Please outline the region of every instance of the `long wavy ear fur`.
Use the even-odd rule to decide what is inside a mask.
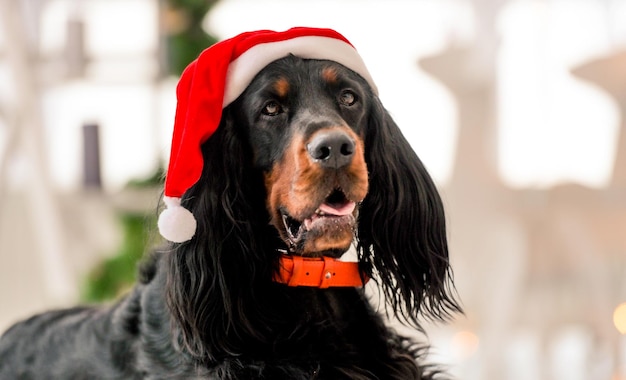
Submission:
[[[430,318],[444,319],[452,313],[462,311],[455,299],[449,262],[444,212],[443,205],[435,185],[421,162],[379,100],[374,98],[365,140],[366,159],[370,176],[370,190],[360,209],[358,237],[358,251],[362,262],[373,274],[382,288],[384,297],[397,318],[419,327],[418,318],[420,313]]]
[[[272,258],[263,256],[277,245],[272,239],[276,234],[269,225],[269,217],[264,207],[265,195],[260,174],[251,170],[250,150],[245,145],[241,133],[242,128],[235,128],[231,109],[224,109],[222,122],[216,132],[203,146],[204,165],[202,177],[182,198],[183,206],[192,211],[198,223],[195,237],[188,242],[173,245],[168,255],[169,275],[166,294],[175,327],[180,333],[179,342],[191,354],[197,357],[212,359],[223,354],[236,354],[242,350],[242,340],[262,339],[264,332],[262,307],[257,300],[264,299],[256,294],[263,292],[274,267]]]

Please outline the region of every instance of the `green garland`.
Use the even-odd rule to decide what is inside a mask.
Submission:
[[[186,66],[198,56],[202,50],[217,42],[216,38],[205,32],[202,26],[203,21],[207,13],[217,2],[217,0],[166,0],[166,5],[169,11],[178,15],[177,19],[183,20],[174,30],[166,31],[167,57],[168,73],[175,75],[180,75]]]
[[[120,211],[120,221],[123,233],[123,241],[121,246],[115,254],[98,265],[88,274],[83,286],[81,297],[84,302],[99,302],[116,298],[128,291],[136,281],[137,264],[147,250],[152,248],[150,245],[156,223],[156,212],[142,214]],[[204,31],[202,24],[206,14],[219,0],[162,0],[163,11],[176,22],[174,26],[170,25],[170,30],[165,30],[167,65],[167,72],[178,77],[187,65],[199,55],[201,51],[215,43],[216,39]],[[148,179],[131,181],[129,187],[140,188],[161,186],[164,178],[163,169],[161,167]]]

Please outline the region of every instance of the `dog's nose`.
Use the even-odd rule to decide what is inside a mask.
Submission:
[[[337,169],[347,165],[351,162],[355,148],[355,141],[348,135],[341,131],[332,131],[328,132],[322,132],[315,136],[307,146],[307,149],[310,156],[323,167]]]

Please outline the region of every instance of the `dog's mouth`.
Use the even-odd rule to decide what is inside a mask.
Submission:
[[[291,246],[296,246],[312,235],[317,236],[324,234],[348,229],[352,230],[356,222],[356,217],[357,203],[347,198],[344,192],[340,189],[336,189],[331,192],[315,210],[312,214],[301,220],[294,218],[285,210],[281,210],[282,218],[288,240]]]

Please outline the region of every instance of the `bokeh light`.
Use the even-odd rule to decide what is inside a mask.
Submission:
[[[618,331],[622,334],[626,334],[626,302],[625,302],[616,307],[616,308],[613,314],[613,320],[614,324]]]

